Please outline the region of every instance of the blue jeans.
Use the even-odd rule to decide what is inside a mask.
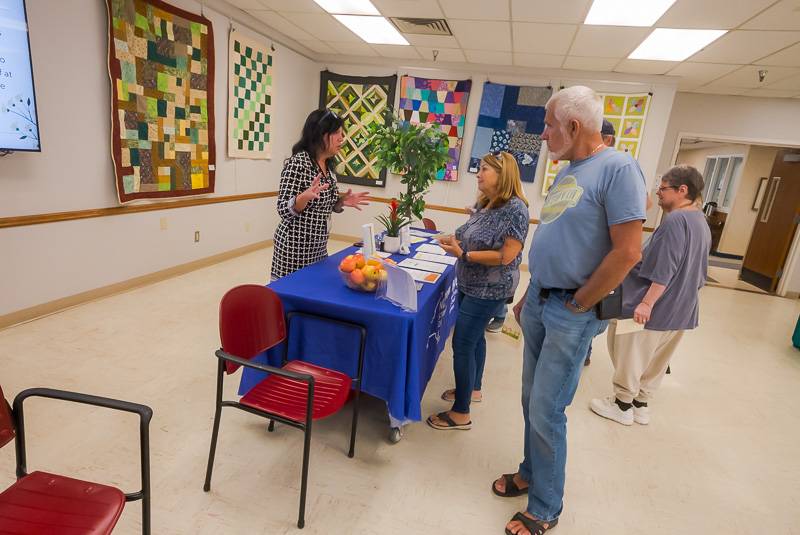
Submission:
[[[453,364],[455,379],[455,398],[452,410],[461,413],[469,413],[472,391],[481,389],[486,354],[485,328],[504,303],[505,299],[494,300],[482,299],[466,295],[459,291],[457,298],[459,309],[453,336]]]
[[[571,312],[565,304],[572,296],[562,291],[551,291],[549,298],[545,300],[540,297],[540,288],[531,284],[520,318],[524,339],[522,385],[522,404],[525,428],[524,443],[524,459],[519,467],[519,475],[529,483],[527,512],[544,521],[550,521],[558,517],[562,511],[567,447],[565,410],[572,402],[579,380],[585,357],[593,337],[603,330],[607,322],[598,320],[594,310],[579,314]]]

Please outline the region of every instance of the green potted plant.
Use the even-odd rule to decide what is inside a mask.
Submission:
[[[438,123],[413,124],[395,115],[390,109],[384,113],[385,121],[383,125],[373,123],[370,127],[372,153],[376,158],[376,165],[379,169],[386,168],[390,171],[401,175],[401,183],[406,186],[406,191],[400,192],[397,212],[409,222],[399,228],[406,230],[400,234],[407,234],[408,225],[415,218],[422,220],[425,207],[424,197],[436,178],[438,172],[444,168],[449,158],[449,143],[447,134],[442,131]]]
[[[399,204],[396,199],[392,199],[390,203],[390,211],[388,215],[381,215],[376,218],[386,228],[386,234],[384,238],[384,251],[392,253],[397,253],[400,249],[400,235],[401,229],[411,223],[410,219],[399,212]]]

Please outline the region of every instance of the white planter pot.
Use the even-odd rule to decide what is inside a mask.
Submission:
[[[395,237],[385,236],[383,243],[383,248],[385,252],[396,253],[400,251],[401,243],[401,237]]]

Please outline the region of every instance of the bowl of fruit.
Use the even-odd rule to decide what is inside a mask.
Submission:
[[[369,292],[375,292],[380,282],[387,280],[387,274],[381,261],[373,258],[367,259],[361,254],[347,255],[340,263],[338,268],[341,277],[346,286],[356,291]]]

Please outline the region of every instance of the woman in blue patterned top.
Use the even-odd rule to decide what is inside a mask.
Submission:
[[[452,410],[429,416],[426,423],[438,430],[467,429],[471,427],[469,403],[481,401],[481,384],[486,354],[485,327],[514,294],[518,283],[521,254],[529,226],[528,202],[523,193],[518,166],[513,156],[505,151],[485,155],[481,161],[477,179],[479,193],[475,212],[471,214],[467,222],[456,230],[455,235],[440,238],[440,246],[458,258],[456,266],[459,310],[453,337],[454,369],[456,387],[443,393],[442,399],[453,402]]]

